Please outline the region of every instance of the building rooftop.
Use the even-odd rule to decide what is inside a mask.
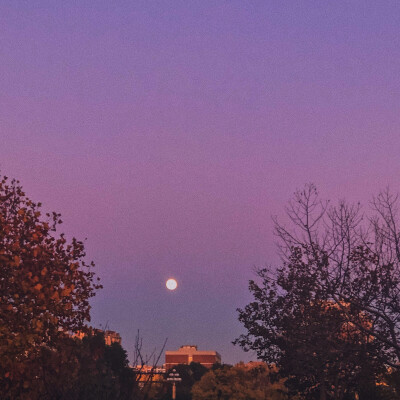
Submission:
[[[216,363],[221,363],[221,356],[217,351],[213,350],[207,350],[199,351],[197,345],[183,345],[177,350],[173,351],[169,350],[165,352],[165,365],[167,369],[174,365],[182,364],[186,364],[188,365],[192,362],[196,362],[208,367],[210,367]]]

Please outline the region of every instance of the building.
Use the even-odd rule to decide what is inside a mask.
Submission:
[[[158,366],[148,365],[144,364],[142,365],[136,365],[129,367],[132,368],[137,374],[150,375],[160,374],[162,375],[166,373],[166,369],[162,367]]]
[[[143,389],[147,386],[155,384],[164,384],[164,375],[166,371],[165,368],[160,367],[156,366],[148,365],[142,364],[144,365],[137,365],[129,367],[135,372],[135,379],[138,384],[139,388]]]
[[[120,334],[114,331],[106,330],[104,333],[105,343],[110,346],[112,343],[116,343],[121,344],[121,338]]]
[[[177,351],[166,351],[165,356],[165,369],[167,370],[179,364],[184,364],[188,365],[192,362],[200,363],[202,365],[210,369],[214,363],[221,363],[221,357],[219,353],[215,351],[199,351],[196,345],[185,345],[180,347]]]
[[[71,336],[78,338],[82,340],[89,333],[90,335],[103,334],[104,336],[105,344],[109,346],[113,343],[116,343],[121,344],[121,338],[120,334],[114,331],[107,330],[105,331],[98,329],[94,328],[90,328],[88,332],[78,331]]]

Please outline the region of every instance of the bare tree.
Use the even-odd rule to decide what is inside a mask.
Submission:
[[[160,376],[160,371],[158,370],[159,362],[166,345],[168,339],[166,338],[159,352],[155,347],[149,355],[143,353],[143,339],[140,334],[139,329],[135,338],[134,353],[132,362],[135,372],[136,386],[140,392],[136,394],[139,399],[139,397],[143,400],[147,400],[151,392],[155,385],[158,385],[163,382],[155,378]]]

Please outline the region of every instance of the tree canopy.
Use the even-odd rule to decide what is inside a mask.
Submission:
[[[23,399],[39,399],[44,388],[44,377],[39,375],[37,366],[41,359],[44,350],[53,351],[60,351],[66,340],[69,333],[85,329],[86,323],[90,321],[90,309],[89,300],[101,286],[97,282],[92,269],[94,264],[85,262],[85,252],[83,243],[74,238],[69,243],[64,235],[56,232],[58,226],[62,223],[60,215],[54,212],[42,215],[41,204],[33,202],[25,194],[19,182],[3,176],[0,181],[0,360],[0,387],[2,398]]]
[[[397,198],[388,191],[383,192],[373,199],[371,212],[363,211],[359,204],[352,205],[342,201],[335,207],[320,199],[314,185],[307,185],[303,191],[298,191],[286,209],[289,224],[283,225],[275,218],[275,226],[283,263],[277,268],[269,267],[258,270],[259,279],[250,281],[250,288],[255,300],[239,311],[239,319],[248,331],[235,341],[246,350],[255,350],[260,358],[278,364],[281,374],[288,377],[286,385],[296,389],[308,397],[343,399],[348,395],[360,394],[363,387],[376,388],[376,383],[389,366],[398,368],[400,357],[399,341],[400,337],[400,234],[397,213]]]
[[[281,400],[286,399],[285,390],[282,381],[273,383],[274,369],[269,368],[265,363],[250,363],[248,364],[240,363],[232,367],[227,365],[211,370],[202,377],[192,388],[193,400],[262,400],[266,399],[275,400]]]

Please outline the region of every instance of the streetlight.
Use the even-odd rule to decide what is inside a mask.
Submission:
[[[180,382],[182,380],[180,377],[178,372],[174,369],[173,369],[171,373],[169,373],[167,380],[167,381],[171,381],[173,383],[172,390],[172,400],[175,400],[176,398],[176,382]]]

